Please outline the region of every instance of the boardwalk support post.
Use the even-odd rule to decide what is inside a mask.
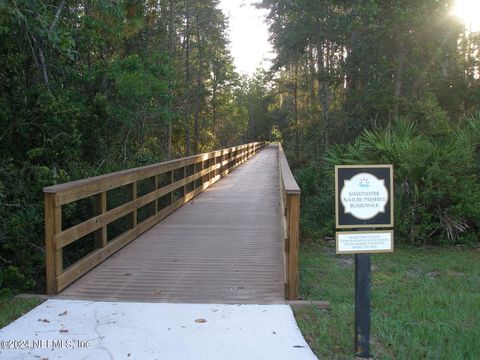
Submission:
[[[288,300],[295,300],[299,298],[299,264],[298,260],[299,244],[299,225],[300,203],[300,194],[288,194],[289,210],[289,226],[288,224],[289,231],[288,268]]]
[[[95,214],[98,215],[104,214],[107,210],[107,200],[106,191],[96,195],[95,198]],[[102,248],[107,245],[107,226],[103,226],[95,232],[95,248]]]
[[[62,249],[57,249],[55,238],[61,231],[61,207],[55,205],[55,194],[51,194],[45,193],[45,229],[46,251],[46,276],[47,294],[53,294],[57,293],[58,289],[56,278],[60,275],[63,269]]]
[[[300,189],[293,176],[290,169],[281,144],[278,144],[278,154],[280,181],[281,219],[282,223],[284,247],[284,267],[285,297],[290,300],[297,300],[299,297],[299,263],[298,259],[299,243],[300,196]]]

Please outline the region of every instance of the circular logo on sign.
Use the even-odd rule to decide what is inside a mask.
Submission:
[[[388,201],[388,191],[385,186],[384,181],[369,173],[359,173],[351,178],[350,180],[345,180],[344,185],[341,191],[340,198],[346,214],[350,214],[354,217],[361,220],[368,220],[374,218],[377,214],[385,212],[385,207]]]

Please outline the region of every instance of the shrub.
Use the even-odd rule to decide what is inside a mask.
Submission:
[[[333,198],[324,194],[329,194],[330,188],[327,177],[318,177],[319,170],[312,165],[296,170],[295,175],[296,179],[301,189],[301,204],[302,208],[301,215],[301,225],[303,234],[303,238],[318,237],[323,237],[331,235],[335,225],[330,212],[334,205]]]
[[[333,233],[334,205],[333,199],[334,195],[333,182],[335,164],[394,164],[395,200],[395,230],[399,241],[411,244],[445,244],[468,243],[476,240],[479,231],[480,217],[480,198],[479,167],[479,140],[474,131],[480,129],[479,115],[470,119],[449,137],[428,136],[420,133],[413,122],[403,119],[399,119],[385,129],[375,131],[365,130],[353,144],[334,146],[327,151],[321,169],[317,171],[316,182],[312,181],[311,167],[297,171],[297,177],[305,195],[303,202],[303,230],[308,232],[317,227],[321,227],[315,232],[323,234]]]
[[[28,279],[21,273],[17,267],[13,266],[9,266],[0,271],[0,297],[10,296],[19,291],[25,290],[31,288],[34,284],[33,279]]]

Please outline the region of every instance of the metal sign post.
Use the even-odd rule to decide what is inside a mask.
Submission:
[[[344,231],[336,233],[336,254],[355,254],[355,295],[354,350],[357,357],[364,358],[370,358],[371,291],[371,264],[370,253],[393,252],[393,230],[375,230],[371,228],[393,228],[393,165],[359,165],[357,166],[335,166],[335,195],[336,227],[340,229],[351,228],[355,231]]]
[[[370,358],[370,322],[371,316],[370,312],[371,286],[371,265],[370,254],[355,254],[355,315],[354,319],[355,335],[354,342],[355,346],[354,351],[357,356],[363,358]]]

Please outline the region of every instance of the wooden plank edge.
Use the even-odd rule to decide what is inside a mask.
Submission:
[[[110,302],[115,302],[122,303],[126,302],[151,303],[174,303],[197,304],[202,304],[206,302],[202,301],[169,299],[140,299],[136,300],[126,299],[116,299],[114,296],[110,297],[93,298],[91,297],[70,295],[54,295],[40,294],[22,293],[15,296],[16,299],[36,299],[44,301],[51,299],[76,300]],[[319,309],[326,310],[330,309],[330,301],[314,300],[297,300],[293,301],[281,300],[254,300],[240,301],[219,299],[214,301],[213,298],[211,303],[222,304],[248,304],[271,305],[288,305],[295,308],[315,307]]]
[[[295,309],[300,309],[308,307],[314,307],[323,310],[330,310],[330,302],[322,300],[295,300],[291,301],[279,300],[262,300],[258,301],[252,300],[237,302],[233,300],[218,300],[214,303],[225,304],[257,304],[288,305]],[[93,299],[89,297],[77,296],[50,295],[42,294],[36,294],[22,293],[15,296],[16,299],[35,299],[44,301],[50,299],[86,300],[108,302],[117,302],[121,303],[126,302],[132,302],[132,300],[118,299],[113,298],[115,297],[106,297]],[[194,300],[188,301],[184,301],[164,299],[154,300],[139,299],[134,301],[140,303],[186,303],[191,304],[204,303],[203,301],[195,302]]]
[[[287,300],[289,301],[284,302],[294,308],[296,308],[315,307],[319,309],[330,309],[330,303],[329,301],[317,300]]]
[[[21,293],[13,297],[16,299],[23,299],[27,300],[32,299],[43,300],[43,301],[57,297],[55,295],[39,294]]]
[[[240,302],[236,302],[233,300],[225,301],[221,302],[217,301],[216,303],[234,304],[268,304],[283,305],[281,304],[289,305],[293,308],[300,309],[308,307],[315,307],[322,310],[330,310],[330,302],[323,300],[262,300],[258,301],[252,300]],[[38,294],[33,294],[23,293],[15,296],[14,299],[35,299],[39,300],[58,299],[74,299],[85,300],[85,297],[79,296],[70,296]],[[173,302],[178,303],[190,303],[194,304],[197,302],[184,302],[176,300],[161,299],[155,300],[156,299],[148,300],[143,299],[135,301],[142,303],[169,303]],[[96,301],[119,302],[130,302],[133,300],[125,300],[112,298],[94,299]]]

